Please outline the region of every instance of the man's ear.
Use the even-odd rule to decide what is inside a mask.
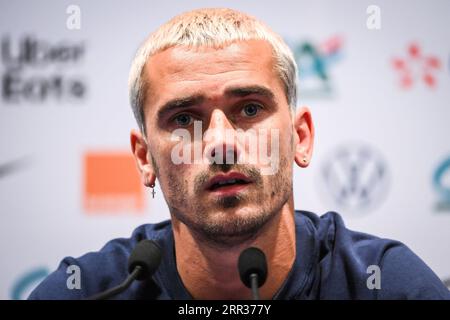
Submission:
[[[156,178],[150,157],[147,143],[141,132],[133,129],[130,134],[130,139],[132,151],[136,162],[137,168],[141,176],[142,181],[145,186],[149,186],[154,185]]]
[[[295,161],[297,165],[304,168],[308,166],[311,160],[313,150],[314,134],[314,128],[311,114],[310,110],[306,107],[301,107],[294,118],[294,125]]]

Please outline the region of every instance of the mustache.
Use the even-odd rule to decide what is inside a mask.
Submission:
[[[257,167],[251,165],[243,164],[213,164],[209,166],[209,169],[202,172],[197,175],[194,179],[194,190],[196,193],[203,192],[204,186],[212,177],[218,173],[226,173],[232,171],[240,173],[245,175],[253,181],[257,185],[262,185],[262,176],[260,172]]]

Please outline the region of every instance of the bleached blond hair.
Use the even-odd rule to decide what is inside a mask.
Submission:
[[[208,8],[206,9],[199,9],[180,14],[161,26],[147,38],[138,50],[132,64],[129,77],[129,97],[131,106],[139,128],[145,134],[146,132],[144,114],[145,95],[149,84],[144,78],[144,68],[146,63],[151,56],[166,49],[177,46],[197,47],[201,46],[216,47],[223,47],[235,41],[258,40],[265,40],[272,46],[274,61],[274,67],[284,85],[286,97],[292,112],[295,111],[297,99],[297,66],[291,50],[279,35],[274,32],[267,26],[253,17],[235,10],[222,8]]]

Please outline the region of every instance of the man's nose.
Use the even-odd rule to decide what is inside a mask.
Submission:
[[[239,150],[236,139],[236,131],[232,124],[222,110],[215,109],[212,113],[205,137],[205,154],[210,164],[216,163],[217,164],[232,164],[236,163],[239,155]]]

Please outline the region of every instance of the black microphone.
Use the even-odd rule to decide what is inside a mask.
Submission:
[[[141,240],[135,247],[131,253],[128,262],[128,267],[129,275],[124,282],[117,286],[95,295],[89,298],[89,300],[106,300],[126,290],[132,283],[135,280],[141,281],[142,280],[149,279],[157,269],[161,261],[161,250],[155,241],[149,240]]]
[[[267,264],[265,254],[259,249],[255,247],[251,247],[246,249],[240,254],[238,262],[238,267],[241,280],[244,284],[244,285],[252,290],[252,294],[253,300],[259,300],[259,288],[265,283],[267,276]]]

